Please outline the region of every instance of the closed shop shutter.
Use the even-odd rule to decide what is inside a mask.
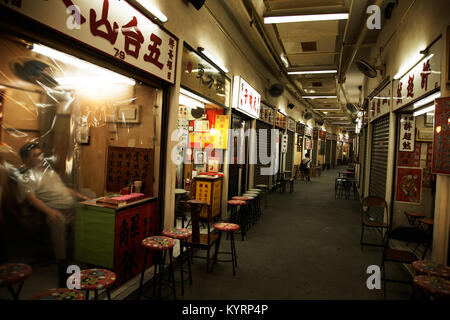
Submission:
[[[316,137],[314,140],[313,138],[313,142],[312,157],[312,163],[313,165],[317,165],[318,146],[318,140]]]
[[[286,157],[285,168],[286,171],[292,171],[293,169],[293,151],[294,145],[295,133],[288,130],[287,132],[288,136],[288,141]]]
[[[255,186],[259,184],[269,185],[269,175],[261,175],[261,169],[266,167],[266,168],[270,167],[271,163],[262,165],[260,159],[259,155],[261,154],[269,157],[271,154],[271,131],[272,127],[270,125],[260,121],[256,121],[256,126],[257,148],[257,162],[254,167],[254,184]],[[267,134],[266,133],[267,140],[263,141],[260,137],[260,129],[266,130]]]
[[[386,191],[387,164],[388,156],[389,134],[389,114],[373,123],[372,138],[371,162],[370,175],[369,196],[377,196],[384,199]]]
[[[361,182],[360,182],[362,185],[361,192],[364,197],[365,188],[366,174],[366,163],[368,155],[368,145],[367,147],[368,141],[368,126],[366,126],[362,131],[363,137],[362,135],[363,143],[363,148],[360,153],[361,155]]]
[[[330,168],[331,160],[331,140],[326,140],[326,145],[325,162]]]

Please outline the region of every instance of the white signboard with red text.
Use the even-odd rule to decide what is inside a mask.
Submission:
[[[233,108],[238,110],[253,118],[259,118],[260,111],[261,105],[261,95],[245,81],[245,80],[238,76],[234,76],[233,97]]]
[[[430,48],[429,52],[424,55],[425,59],[418,64],[410,71],[400,79],[394,81],[393,88],[393,110],[396,110],[425,95],[436,88],[440,87],[441,79],[441,50],[442,40],[440,40]]]
[[[20,1],[2,1],[1,3],[20,13],[94,49],[98,50],[111,56],[122,62],[138,68],[154,76],[173,84],[175,79],[175,72],[178,40],[142,14],[127,2],[122,0],[61,0],[57,1],[35,0],[24,0]]]
[[[401,114],[400,123],[399,151],[408,152],[414,152],[415,148],[414,146],[415,138],[415,117],[411,114]]]
[[[370,100],[369,105],[369,120],[370,122],[390,112],[391,103],[392,99],[392,84],[390,81],[383,89]]]

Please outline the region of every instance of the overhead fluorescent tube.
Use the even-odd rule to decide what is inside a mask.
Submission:
[[[341,111],[341,109],[332,109],[328,108],[328,109],[321,108],[317,109],[315,108],[312,110],[317,111]]]
[[[59,61],[93,73],[97,76],[99,76],[110,79],[112,83],[113,82],[119,82],[126,83],[130,85],[135,85],[135,80],[119,74],[108,70],[83,60],[53,49],[39,44],[33,44],[32,51],[40,54]]]
[[[292,71],[288,72],[288,75],[293,75],[310,74],[322,74],[333,73],[337,73],[337,70],[313,70],[309,71]]]
[[[154,6],[151,4],[146,0],[137,0],[138,3],[142,5],[145,9],[159,20],[164,23],[168,21],[168,18],[159,10]]]
[[[202,102],[206,104],[212,104],[211,102],[189,91],[182,88],[180,88],[180,93],[185,95],[189,97],[197,100]]]
[[[200,47],[199,50],[200,51],[207,57],[217,66],[225,73],[227,73],[230,71],[221,63],[210,53],[205,49]]]
[[[429,96],[424,98],[413,104],[413,108],[415,109],[423,106],[433,102],[433,101],[441,96],[441,93],[439,92],[437,92]]]
[[[272,16],[264,18],[264,24],[286,23],[299,22],[318,21],[333,20],[337,20],[348,19],[349,15],[348,13],[337,13],[333,14],[322,14],[306,15],[284,16]]]
[[[309,99],[334,99],[338,97],[336,96],[302,96],[302,98]]]
[[[417,65],[421,63],[422,61],[430,59],[435,55],[433,54],[431,54],[427,56],[422,58],[418,61],[414,63],[409,64],[406,64],[406,68],[404,65],[394,76],[393,79],[396,80],[401,79],[403,76]]]
[[[435,107],[433,104],[432,106],[430,106],[421,110],[414,112],[413,115],[415,117],[431,111],[434,111]]]
[[[192,98],[182,94],[180,94],[179,99],[179,104],[184,105],[188,107],[195,108],[197,107],[205,109],[204,108],[204,103]]]

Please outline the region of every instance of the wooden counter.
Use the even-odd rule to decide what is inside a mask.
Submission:
[[[82,202],[76,213],[74,236],[74,252],[75,260],[81,262],[109,269],[115,272],[117,276],[116,286],[142,271],[144,255],[144,250],[141,244],[142,240],[148,236],[155,235],[158,231],[157,198],[146,198],[119,208],[110,208],[97,204],[95,199]],[[150,253],[147,266],[151,264],[153,257]]]

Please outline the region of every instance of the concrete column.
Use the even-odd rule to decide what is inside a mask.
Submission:
[[[386,188],[385,199],[387,203],[388,208],[390,208],[392,203],[392,195],[394,191],[395,175],[394,171],[395,165],[395,158],[396,150],[395,145],[397,128],[396,127],[397,123],[396,118],[396,114],[391,110],[389,118],[389,123],[388,158],[387,162],[386,183]],[[385,215],[385,222],[391,222],[387,220],[389,217]],[[392,215],[395,213],[393,212],[390,214]]]

